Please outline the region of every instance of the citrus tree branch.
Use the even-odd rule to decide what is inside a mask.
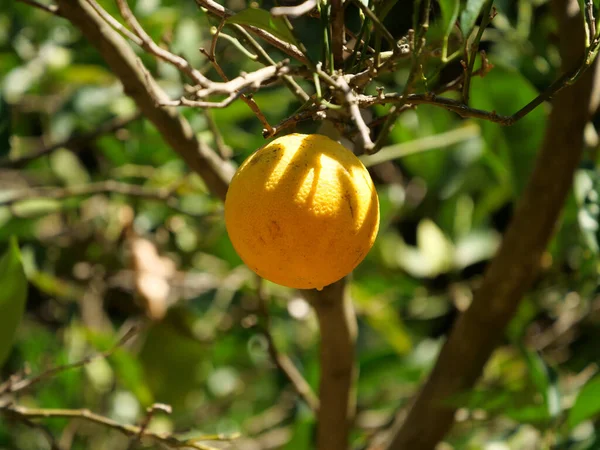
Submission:
[[[76,26],[89,41],[101,54],[110,68],[115,73],[122,83],[126,94],[134,100],[142,114],[151,121],[171,148],[182,157],[191,168],[201,176],[210,191],[220,199],[224,199],[229,181],[233,175],[234,169],[230,164],[222,160],[212,148],[198,140],[188,121],[175,109],[158,105],[156,100],[168,101],[166,94],[160,89],[152,77],[145,72],[133,50],[118,33],[111,28],[85,0],[59,0],[58,5],[63,16]]]
[[[320,355],[320,379],[319,394],[320,406],[317,416],[317,450],[344,450],[348,448],[349,442],[349,434],[355,411],[355,393],[353,382],[356,374],[354,363],[355,342],[357,331],[356,319],[351,300],[349,295],[346,291],[346,280],[345,278],[319,291],[315,290],[304,290],[303,294],[312,305],[317,315],[321,334]]]
[[[405,421],[390,443],[388,450],[432,450],[452,426],[455,410],[448,402],[453,396],[471,389],[478,379],[487,360],[503,336],[505,328],[515,312],[521,298],[531,285],[538,271],[542,254],[551,238],[565,200],[572,184],[573,174],[581,158],[583,146],[583,130],[590,117],[590,104],[593,100],[595,73],[591,70],[585,73],[573,84],[567,86],[555,96],[544,139],[535,167],[498,252],[486,271],[483,283],[476,293],[470,308],[457,320],[426,383],[417,397]],[[568,72],[580,65],[584,56],[584,36],[583,22],[576,0],[553,0],[554,11],[559,25],[561,53],[564,71]]]

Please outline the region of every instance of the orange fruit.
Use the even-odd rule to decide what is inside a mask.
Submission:
[[[225,224],[233,246],[246,265],[260,276],[277,284],[299,289],[322,288],[342,278],[353,270],[364,258],[374,243],[379,225],[379,204],[376,191],[368,171],[354,154],[338,143],[325,136],[316,135],[291,134],[273,140],[246,159],[234,175],[228,190],[225,203]]]

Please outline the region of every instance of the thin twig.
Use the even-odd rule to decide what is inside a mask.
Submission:
[[[217,441],[228,442],[237,439],[239,435],[206,435],[184,440],[180,439],[169,433],[159,433],[148,430],[144,430],[139,426],[120,423],[107,417],[97,414],[86,409],[53,409],[29,408],[17,405],[10,404],[0,407],[0,411],[18,418],[27,420],[49,418],[63,418],[78,419],[99,425],[118,431],[127,436],[133,437],[140,436],[147,438],[170,448],[189,448],[199,450],[214,450],[214,448],[201,443],[204,441]]]
[[[356,95],[352,90],[343,76],[340,76],[337,81],[338,85],[344,94],[346,104],[352,120],[359,131],[360,141],[360,146],[362,151],[369,153],[373,150],[374,145],[370,136],[370,130],[363,118],[359,107]]]
[[[394,51],[399,47],[396,45],[396,41],[391,33],[381,22],[375,13],[364,3],[359,0],[353,0],[356,6],[358,6],[363,12],[373,23],[378,30],[384,37],[388,42]],[[358,45],[359,41],[355,44]]]
[[[259,278],[259,285],[257,291],[257,295],[259,302],[259,311],[263,319],[263,323],[262,332],[267,341],[269,353],[273,361],[277,367],[288,379],[297,393],[305,402],[313,412],[317,412],[319,408],[319,401],[310,386],[288,356],[279,352],[276,346],[271,330],[271,321],[268,309],[268,303],[263,280]]]
[[[113,347],[106,351],[92,355],[75,362],[55,367],[47,370],[37,375],[17,380],[9,379],[0,385],[0,396],[21,391],[28,389],[42,381],[49,379],[60,373],[73,369],[82,367],[97,359],[106,358],[113,354],[115,351],[121,347],[137,334],[138,330],[135,326],[129,329],[119,340]]]
[[[183,97],[176,100],[166,101],[162,101],[157,104],[164,106],[181,106],[202,108],[209,109],[221,109],[229,106],[232,102],[241,97],[248,88],[245,88],[238,91],[230,93],[227,98],[219,102],[214,102],[198,100],[191,100],[187,98]]]
[[[147,408],[146,414],[139,427],[139,431],[136,435],[132,437],[128,446],[126,450],[133,450],[143,437],[155,413],[160,411],[168,414],[172,414],[172,407],[169,405],[156,403]]]
[[[586,23],[587,23],[589,27],[590,41],[596,38],[596,21],[594,15],[594,0],[586,0],[586,15],[587,19]]]
[[[102,19],[114,29],[133,42],[141,47],[143,46],[143,42],[140,38],[125,27],[111,15],[94,0],[85,0],[96,12]]]
[[[194,217],[204,217],[204,215],[198,215],[189,212],[182,209],[174,194],[174,188],[149,189],[139,185],[118,182],[113,180],[107,180],[101,182],[65,187],[35,187],[17,190],[7,194],[5,198],[0,198],[0,205],[5,206],[11,206],[21,201],[25,201],[34,198],[45,198],[58,200],[73,197],[85,196],[105,193],[116,194],[158,201],[173,210]]]
[[[251,47],[252,47],[257,54],[259,61],[266,66],[275,65],[276,63],[264,49],[243,27],[237,24],[231,24],[236,33]],[[300,101],[305,102],[310,98],[309,96],[295,80],[289,75],[283,75],[281,78],[288,88]]]
[[[38,2],[34,0],[17,0],[17,1],[28,5],[39,9],[48,13],[62,17],[62,16],[59,9],[57,5],[46,5]]]
[[[168,62],[187,75],[195,82],[205,87],[210,84],[210,80],[197,70],[193,68],[189,62],[184,58],[174,54],[158,46],[147,33],[137,20],[130,8],[126,0],[117,0],[117,4],[122,17],[140,40],[140,46],[149,53],[164,61]]]
[[[318,0],[305,0],[304,2],[298,5],[294,6],[281,6],[275,7],[271,9],[271,14],[274,16],[282,16],[284,15],[292,18],[296,18],[308,13],[317,6]]]
[[[40,157],[47,155],[60,148],[68,148],[74,150],[79,150],[87,143],[94,140],[103,135],[113,133],[118,130],[124,128],[134,121],[138,120],[142,115],[138,112],[132,116],[121,118],[116,118],[110,121],[104,123],[94,130],[84,134],[72,136],[62,141],[57,142],[53,144],[39,148],[21,157],[13,159],[6,158],[0,161],[0,167],[5,168],[21,168],[30,162]]]

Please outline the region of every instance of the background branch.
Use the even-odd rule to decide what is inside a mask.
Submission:
[[[30,162],[40,157],[47,155],[60,148],[67,148],[75,151],[79,150],[91,141],[93,141],[103,135],[113,133],[118,130],[124,128],[141,117],[140,113],[136,113],[135,115],[123,118],[116,118],[109,121],[105,122],[93,131],[86,133],[69,137],[69,138],[47,146],[43,146],[21,157],[13,159],[5,158],[0,161],[0,167],[16,169],[21,168]]]
[[[264,281],[259,278],[259,286],[257,292],[260,314],[262,315],[263,323],[262,331],[267,340],[269,352],[273,361],[280,371],[288,378],[298,395],[303,399],[313,412],[317,412],[319,408],[319,401],[312,390],[310,386],[288,356],[279,352],[276,346],[275,341],[271,332],[271,322],[266,295],[264,291]]]
[[[587,71],[575,84],[565,87],[555,98],[537,163],[498,252],[488,268],[482,285],[476,293],[471,306],[457,321],[426,383],[414,402],[407,418],[389,446],[389,450],[431,450],[439,442],[452,426],[455,408],[447,403],[449,399],[472,388],[479,377],[487,360],[502,337],[506,326],[514,314],[521,298],[531,285],[539,269],[542,254],[551,238],[563,204],[572,184],[573,173],[580,160],[583,147],[583,130],[590,116],[589,111],[595,76],[594,71]],[[553,7],[559,24],[561,53],[564,71],[568,72],[579,65],[584,57],[584,38],[583,22],[576,0],[553,0]]]

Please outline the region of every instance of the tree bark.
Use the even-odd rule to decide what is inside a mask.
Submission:
[[[590,117],[590,106],[597,103],[593,98],[595,65],[574,84],[566,87],[555,96],[544,139],[535,167],[498,252],[486,271],[482,286],[476,293],[471,306],[456,322],[427,381],[417,397],[405,421],[388,446],[388,450],[432,450],[451,428],[456,408],[445,403],[448,399],[473,387],[480,375],[487,360],[504,335],[505,327],[513,316],[522,296],[530,287],[539,269],[541,257],[552,235],[571,185],[574,172],[580,162],[583,146],[583,130]],[[584,38],[583,19],[576,0],[553,0],[553,9],[559,24],[561,53],[564,71],[570,71],[582,64],[584,56]]]

